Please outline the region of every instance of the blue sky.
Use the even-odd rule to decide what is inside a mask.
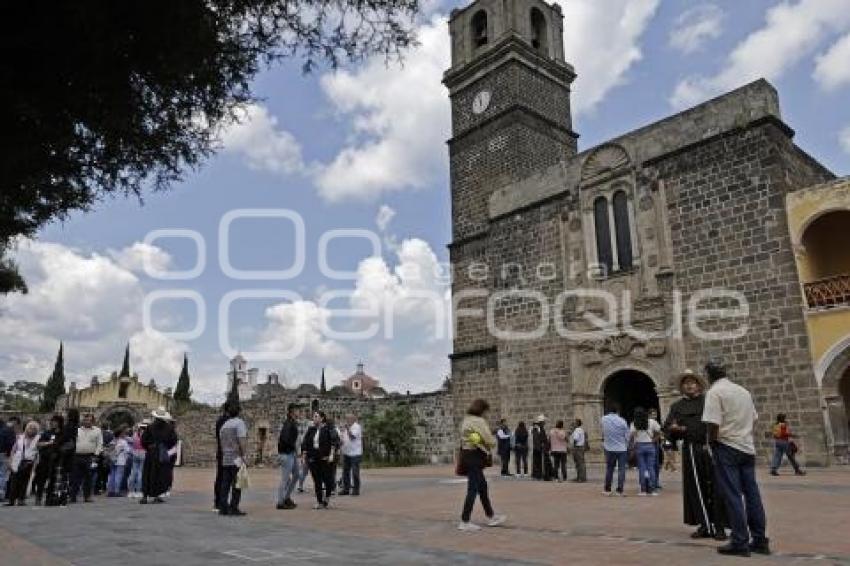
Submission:
[[[448,62],[448,35],[444,17],[454,4],[430,3],[419,22],[421,46],[409,54],[403,68],[374,60],[333,73],[325,70],[304,77],[297,62],[282,63],[264,71],[253,85],[260,102],[244,111],[243,122],[222,133],[223,150],[167,194],[146,194],[144,206],[133,200],[111,200],[42,231],[36,242],[22,242],[17,255],[33,292],[0,299],[5,320],[0,331],[0,380],[47,378],[60,339],[66,340],[66,373],[81,384],[119,368],[125,341],[133,343],[133,364],[143,378],[167,386],[175,383],[183,350],[189,352],[195,391],[201,399],[213,400],[224,392],[227,358],[220,345],[219,304],[229,291],[286,290],[301,300],[245,299],[232,303],[227,331],[233,348],[279,350],[301,342],[301,354],[290,360],[257,361],[262,380],[268,370],[281,371],[290,382],[316,382],[324,366],[332,383],[352,372],[358,360],[389,389],[417,391],[438,387],[448,370],[449,337],[435,312],[446,305],[445,282],[438,272],[451,236],[446,140],[449,136],[449,101],[439,79]],[[578,73],[573,96],[574,124],[582,150],[764,75],[779,89],[784,119],[797,132],[796,143],[841,176],[850,172],[850,15],[845,0],[764,0],[701,2],[681,0],[564,0],[566,55]],[[245,281],[226,277],[219,263],[218,226],[224,214],[237,209],[288,209],[304,218],[305,264],[299,276],[287,281]],[[230,255],[233,268],[249,270],[283,269],[295,259],[293,224],[281,219],[241,219],[231,224]],[[321,325],[350,330],[368,325],[334,317],[339,308],[374,307],[383,317],[393,303],[394,334],[356,341],[329,337]],[[171,270],[190,269],[196,260],[195,245],[187,239],[164,238],[148,246],[142,243],[151,230],[176,228],[195,231],[206,241],[206,269],[193,280],[158,280],[146,274],[140,260]],[[153,330],[143,330],[142,304],[152,291],[195,291],[205,302],[206,328],[194,339],[169,338],[167,333],[190,330],[197,320],[189,300],[159,300],[150,311]],[[328,229],[371,230],[381,245],[377,256],[365,239],[337,239],[329,246],[328,263],[335,269],[356,272],[353,280],[335,281],[321,274],[318,263],[319,239]],[[323,307],[319,299],[330,289],[351,294]]]

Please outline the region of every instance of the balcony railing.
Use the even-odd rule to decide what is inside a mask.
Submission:
[[[850,274],[843,274],[822,279],[803,284],[807,303],[809,308],[828,308],[845,305],[850,306]]]

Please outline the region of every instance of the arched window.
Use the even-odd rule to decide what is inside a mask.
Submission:
[[[473,17],[471,21],[473,45],[477,48],[486,45],[488,42],[488,34],[487,15],[484,10],[479,10]]]
[[[533,48],[545,53],[548,49],[546,33],[546,19],[542,12],[534,6],[530,11],[531,37],[531,43]]]
[[[627,194],[621,190],[616,192],[613,198],[613,213],[614,219],[618,262],[620,270],[630,270],[633,266],[631,234]]]
[[[594,220],[596,241],[597,257],[597,263],[606,267],[606,275],[612,271],[613,267],[613,258],[610,233],[608,209],[608,203],[605,197],[600,196],[594,200]]]

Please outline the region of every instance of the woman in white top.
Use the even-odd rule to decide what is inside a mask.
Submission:
[[[661,428],[656,420],[649,418],[647,411],[641,407],[637,407],[634,412],[634,419],[630,427],[631,435],[631,443],[635,451],[640,477],[640,495],[657,495],[655,488],[657,481],[655,464],[657,460],[656,444],[660,436]]]
[[[32,471],[38,457],[39,425],[34,421],[30,421],[26,426],[23,434],[18,435],[11,454],[11,468],[12,474],[9,480],[8,501],[6,506],[24,505]]]

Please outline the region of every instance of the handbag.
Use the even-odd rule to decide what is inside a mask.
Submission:
[[[791,455],[795,455],[799,452],[799,447],[795,441],[791,440],[789,440],[788,445],[788,451]]]
[[[455,475],[460,476],[467,476],[467,470],[463,460],[462,448],[458,448],[456,452],[455,459]]]

